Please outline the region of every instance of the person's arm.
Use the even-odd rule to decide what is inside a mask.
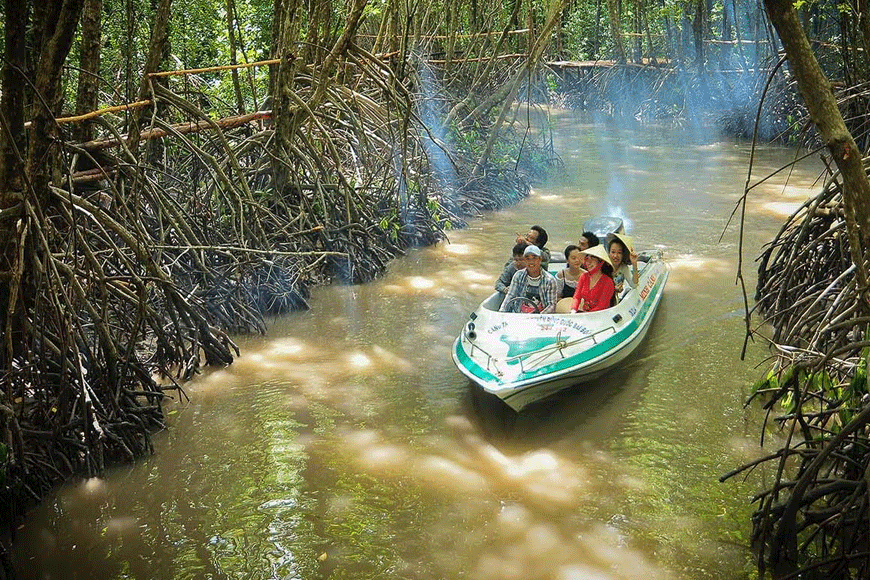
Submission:
[[[639,280],[638,253],[632,251],[630,255],[630,259],[632,266],[632,278],[633,282],[632,287],[635,288],[637,287]]]
[[[581,308],[581,300],[582,292],[581,288],[585,285],[584,278],[589,275],[585,273],[579,277],[577,282],[577,286],[575,290],[571,309],[571,313],[577,313]]]
[[[495,290],[504,294],[508,291],[508,288],[511,283],[513,275],[517,272],[515,264],[512,261],[506,265],[495,284]]]
[[[558,285],[555,278],[545,273],[542,282],[542,291],[541,295],[544,306],[541,313],[554,313],[559,294]]]
[[[500,312],[510,312],[507,309],[507,305],[515,298],[520,295],[520,290],[522,286],[521,278],[522,278],[521,272],[525,272],[523,271],[517,271],[514,275],[503,301],[499,309]]]
[[[551,257],[551,253],[549,249],[545,248],[541,248],[542,257],[541,266],[543,271],[547,271]]]
[[[565,269],[558,271],[554,278],[556,285],[556,289],[557,295],[561,295],[565,282],[564,275]]]

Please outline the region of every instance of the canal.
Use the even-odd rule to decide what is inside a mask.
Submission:
[[[267,337],[240,337],[241,357],[229,368],[208,371],[185,387],[190,399],[167,405],[169,429],[156,435],[154,456],[110,471],[104,477],[64,485],[32,512],[17,533],[13,556],[19,579],[72,579],[369,578],[503,580],[518,579],[734,579],[751,577],[748,501],[768,475],[761,469],[742,479],[719,483],[718,476],[759,455],[760,409],[743,405],[768,353],[762,343],[751,343],[745,360],[740,360],[744,328],[742,294],[736,280],[738,253],[736,222],[726,225],[747,180],[750,145],[679,127],[621,126],[553,110],[556,149],[565,164],[516,206],[472,220],[467,228],[449,232],[449,241],[393,260],[385,277],[367,285],[318,288],[311,297],[312,310],[271,320]],[[631,359],[596,382],[578,386],[516,414],[470,385],[451,363],[451,344],[472,310],[488,294],[510,253],[516,234],[537,223],[548,229],[552,251],[577,242],[584,220],[593,215],[623,216],[637,248],[660,248],[672,268],[665,295],[647,338]],[[757,256],[794,206],[813,193],[821,163],[812,160],[753,189],[747,208],[744,272],[752,294]],[[795,151],[767,146],[757,151],[752,174],[756,180],[793,160]]]

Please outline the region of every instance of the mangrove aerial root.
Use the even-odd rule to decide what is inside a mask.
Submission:
[[[360,284],[382,275],[390,259],[415,246],[434,244],[469,217],[513,203],[529,194],[528,178],[554,160],[551,147],[529,141],[508,122],[500,127],[503,142],[523,144],[518,163],[497,157],[498,147],[483,147],[499,98],[484,107],[467,98],[469,82],[484,103],[502,87],[489,79],[517,77],[519,68],[492,61],[433,70],[442,79],[442,119],[461,95],[463,120],[480,138],[448,146],[420,119],[416,79],[395,76],[395,69],[412,70],[405,61],[384,62],[356,45],[349,45],[346,82],[317,87],[323,77],[301,64],[288,97],[298,124],[276,149],[278,128],[266,111],[245,115],[220,104],[206,112],[194,103],[208,102],[186,88],[184,94],[173,91],[169,79],[154,83],[139,117],[147,122],[132,128],[107,115],[85,115],[96,127],[96,136],[81,144],[58,132],[60,179],[53,180],[42,196],[28,197],[7,212],[18,219],[19,262],[6,265],[6,271],[35,273],[13,279],[10,286],[25,296],[3,362],[4,404],[0,404],[1,450],[8,450],[6,490],[35,499],[73,474],[96,475],[113,462],[130,460],[152,451],[151,432],[163,428],[165,402],[187,397],[180,386],[207,365],[229,365],[239,352],[230,335],[265,332],[264,317],[306,308],[311,286],[334,281]]]
[[[759,504],[752,518],[752,538],[762,576],[767,570],[776,578],[804,577],[823,578],[870,578],[870,492],[870,399],[867,382],[867,366],[870,349],[867,332],[870,317],[863,311],[846,233],[846,223],[839,181],[832,175],[821,192],[795,212],[761,256],[758,275],[756,307],[773,330],[769,339],[777,358],[774,366],[757,385],[750,400],[760,398],[782,434],[781,450],[726,474],[723,479],[769,464],[771,483],[753,499]]]

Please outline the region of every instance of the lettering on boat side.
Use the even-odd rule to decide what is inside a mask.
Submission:
[[[651,274],[647,283],[643,289],[640,293],[641,300],[645,300],[649,293],[657,278],[656,274]]]
[[[533,318],[534,322],[541,331],[568,331],[585,335],[590,334],[590,330],[586,326],[579,322],[558,316],[548,315],[540,315]],[[508,321],[503,320],[487,328],[485,332],[490,335],[506,329],[509,325]]]
[[[547,315],[542,315],[539,320],[539,326],[543,329],[547,330],[554,329],[559,331],[572,330],[582,334],[589,334],[589,330],[582,324],[576,321],[559,317],[555,317]]]
[[[507,321],[503,321],[491,327],[485,331],[489,334],[492,334],[506,327],[507,325]]]

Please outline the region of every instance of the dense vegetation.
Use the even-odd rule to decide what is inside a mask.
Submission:
[[[755,387],[752,399],[759,398],[780,428],[779,449],[727,475],[723,479],[768,463],[775,475],[755,498],[752,541],[760,576],[778,578],[866,578],[870,572],[870,518],[870,397],[867,380],[868,341],[867,324],[870,319],[870,298],[868,252],[870,245],[870,184],[867,173],[868,140],[867,127],[867,68],[825,67],[824,51],[815,51],[794,4],[787,0],[766,0],[765,5],[788,58],[788,77],[798,89],[820,143],[818,150],[827,168],[824,189],[793,215],[760,258],[755,309],[771,327],[752,328],[747,299],[747,339],[754,336],[769,342],[775,363]],[[866,59],[870,30],[866,6],[856,6],[843,23],[840,44],[843,61]],[[744,195],[750,195],[753,185],[747,183]]]
[[[367,281],[381,274],[389,258],[415,245],[433,243],[470,216],[516,201],[528,192],[530,180],[557,160],[548,133],[531,132],[522,110],[553,102],[642,120],[713,121],[733,133],[767,139],[825,141],[812,127],[788,67],[778,67],[778,39],[761,5],[740,2],[579,0],[437,1],[433,2],[293,0],[5,0],[2,6],[4,56],[0,105],[0,348],[0,493],[5,521],[13,521],[21,507],[73,473],[96,474],[109,463],[150,452],[149,432],[162,425],[162,399],[185,396],[181,385],[204,364],[230,364],[237,351],[230,334],[263,331],[265,315],[304,307],[312,284]],[[840,109],[865,156],[868,146],[866,89],[870,35],[866,4],[801,2],[801,17],[822,70],[837,83]],[[866,301],[866,283],[854,291]]]

